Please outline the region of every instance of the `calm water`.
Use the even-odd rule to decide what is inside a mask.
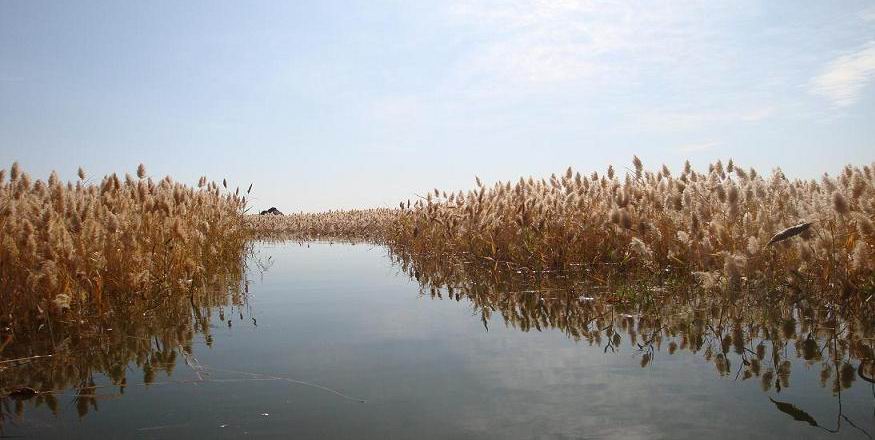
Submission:
[[[618,348],[607,349],[608,335],[595,342],[569,336],[569,325],[539,325],[512,318],[508,324],[497,308],[484,326],[481,303],[422,295],[420,285],[389,259],[384,248],[365,245],[291,244],[259,246],[259,256],[270,261],[267,272],[251,271],[247,306],[225,307],[211,317],[210,340],[196,333],[191,344],[192,355],[163,359],[173,365],[172,375],[160,370],[146,387],[143,370],[129,363],[123,395],[101,372],[102,365],[93,365],[94,383],[84,399],[71,391],[58,395],[56,411],[27,402],[4,401],[3,436],[101,438],[255,437],[381,439],[433,438],[437,439],[716,438],[866,438],[875,431],[875,388],[854,370],[862,361],[851,358],[840,385],[835,370],[822,386],[823,361],[803,360],[792,343],[766,355],[762,373],[777,355],[793,372],[779,389],[756,374],[745,380],[745,361],[754,359],[755,347],[742,357],[726,349],[729,366],[715,362],[722,354],[704,356],[704,350],[670,349],[671,337],[661,338],[657,347],[633,315],[617,319],[629,321],[629,328],[617,330]],[[551,312],[539,301],[509,306],[515,310],[539,309],[548,317]],[[39,360],[13,368],[38,368]],[[817,351],[827,350],[829,342],[819,341]]]

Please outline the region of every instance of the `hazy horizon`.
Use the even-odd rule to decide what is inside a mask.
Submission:
[[[869,2],[728,2],[597,3],[569,1],[517,2],[302,2],[291,5],[279,2],[187,2],[121,3],[100,1],[70,4],[0,1],[0,169],[16,161],[35,178],[45,179],[52,169],[71,181],[80,165],[94,178],[113,172],[134,174],[138,163],[145,163],[149,174],[194,184],[201,175],[244,188],[253,182],[253,209],[277,207],[285,212],[387,206],[433,189],[468,189],[477,175],[488,182],[528,176],[545,177],[571,166],[582,172],[604,171],[610,163],[622,170],[636,153],[650,170],[665,164],[678,172],[686,158],[700,171],[719,158],[767,173],[780,166],[790,178],[815,178],[826,172],[834,175],[846,164],[865,165],[875,160],[875,7]]]

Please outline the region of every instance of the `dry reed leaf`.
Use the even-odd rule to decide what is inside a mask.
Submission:
[[[806,222],[792,226],[781,231],[773,236],[767,244],[769,245],[788,239],[792,237],[800,234],[806,231],[814,223],[810,222]]]

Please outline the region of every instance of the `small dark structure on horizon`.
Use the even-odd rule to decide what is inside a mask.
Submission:
[[[260,212],[260,215],[284,215],[281,211],[274,207],[269,208],[271,209],[265,210]]]

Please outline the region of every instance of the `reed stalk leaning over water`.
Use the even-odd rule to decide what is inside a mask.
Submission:
[[[165,178],[155,182],[141,164],[135,177],[110,175],[93,184],[81,168],[76,183],[62,183],[54,171],[46,181],[32,179],[15,164],[8,170],[0,170],[0,321],[7,337],[36,326],[52,317],[64,317],[64,322],[85,324],[122,306],[127,310],[131,304],[160,301],[163,295],[196,295],[225,272],[237,272],[243,255],[246,237],[242,222],[246,199],[202,178],[195,189]]]

